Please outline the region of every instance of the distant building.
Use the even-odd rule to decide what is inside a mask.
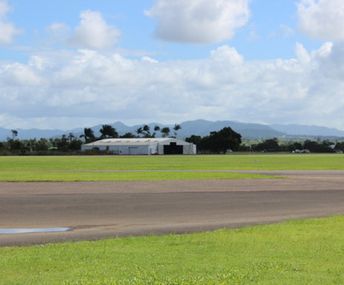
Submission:
[[[172,138],[138,138],[128,139],[124,138],[122,139],[105,139],[93,142],[94,143],[84,144],[82,147],[82,151],[90,151],[94,150],[103,151],[119,155],[153,155],[157,154],[162,155],[192,155],[197,154],[196,145],[180,140]]]
[[[310,150],[306,149],[297,149],[293,151],[292,152],[292,153],[299,154],[309,154],[310,152]]]

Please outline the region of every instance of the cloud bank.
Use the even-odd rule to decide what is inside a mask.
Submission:
[[[195,0],[191,1],[187,0],[157,0],[155,4],[146,14],[156,20],[157,26],[155,33],[158,38],[168,41],[176,42],[207,43],[220,42],[229,39],[233,37],[237,29],[243,26],[247,23],[250,14],[249,9],[248,0]]]
[[[337,66],[344,66],[344,45],[327,43],[317,50],[308,52],[300,43],[296,48],[296,57],[286,60],[246,61],[234,47],[224,45],[212,51],[209,57],[199,60],[159,62],[147,57],[141,59],[124,57],[116,53],[106,54],[99,51],[80,50],[55,59],[51,56],[34,55],[27,64],[13,63],[0,65],[0,124],[16,123],[16,127],[34,126],[41,127],[76,127],[88,122],[108,122],[112,120],[123,120],[129,122],[144,122],[153,121],[176,122],[191,119],[203,118],[208,119],[234,119],[244,121],[272,123],[281,122],[291,122],[321,124],[344,128],[344,85],[343,81],[344,69]]]
[[[72,29],[63,23],[53,23],[47,28],[51,35],[61,43],[78,48],[65,50],[53,49],[47,52],[34,52],[27,62],[0,62],[0,126],[12,127],[69,128],[121,120],[128,122],[177,122],[193,119],[232,119],[250,122],[275,123],[297,123],[327,125],[344,129],[344,49],[343,14],[344,4],[338,0],[300,0],[298,7],[300,26],[311,37],[330,40],[314,51],[307,50],[302,44],[296,44],[294,57],[287,59],[263,60],[247,60],[235,47],[223,45],[211,51],[207,57],[199,60],[181,60],[159,61],[147,55],[141,58],[124,56],[114,50],[120,36],[119,30],[105,21],[100,12],[88,10],[81,13],[78,26]],[[157,0],[155,5],[146,13],[157,20],[156,36],[169,41],[200,43],[211,43],[230,39],[239,28],[247,23],[249,16],[248,0],[173,0]],[[6,1],[0,0],[0,44],[10,44],[19,30],[6,19],[10,8]]]

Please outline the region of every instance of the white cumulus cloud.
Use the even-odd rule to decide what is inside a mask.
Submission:
[[[211,58],[215,60],[215,61],[231,63],[232,64],[239,64],[243,63],[243,57],[238,52],[235,48],[225,45],[220,47],[215,50],[211,51]]]
[[[298,14],[300,26],[303,31],[311,37],[323,40],[332,41],[344,41],[344,0],[300,0],[298,7]]]
[[[105,21],[101,13],[96,11],[86,10],[88,11],[83,11],[80,15],[80,22],[78,27],[76,27],[74,34],[70,40],[72,44],[78,47],[94,49],[103,49],[112,47],[116,44],[120,36],[120,32],[117,28],[110,25]]]
[[[155,4],[145,15],[152,17],[157,21],[156,36],[161,39],[176,42],[209,43],[224,41],[233,37],[237,29],[245,25],[248,21],[250,13],[248,0],[172,0],[157,0]]]
[[[19,34],[19,29],[16,28],[15,25],[7,20],[7,15],[10,10],[10,7],[7,1],[3,0],[0,0],[0,45],[3,44],[8,44],[12,43],[15,37],[15,36]]]

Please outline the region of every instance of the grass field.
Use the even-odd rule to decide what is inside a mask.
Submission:
[[[13,173],[8,171],[0,172],[0,181],[15,182],[70,182],[93,181],[93,182],[100,181],[155,181],[178,180],[220,180],[227,179],[225,180],[234,179],[251,179],[274,178],[274,177],[266,175],[217,172],[215,173],[207,172],[195,173],[189,172],[185,173],[167,172],[131,172],[109,173],[79,172],[75,172],[71,173],[67,172],[55,172],[51,171],[39,173],[27,172],[17,172]]]
[[[235,230],[221,230],[216,232],[187,235],[171,235],[159,237],[145,237],[125,238],[93,242],[83,242],[21,248],[0,248],[0,284],[12,285],[41,284],[105,285],[114,284],[186,284],[285,284],[344,284],[344,217],[335,217],[323,219],[287,222],[282,224],[262,226]]]
[[[73,285],[112,285],[150,284],[154,285],[253,284],[344,284],[344,217],[288,222],[282,224],[261,226],[234,230],[222,230],[214,232],[196,234],[122,238],[92,242],[81,242],[29,247],[0,248],[0,284],[13,285],[52,285],[56,284]],[[224,171],[257,170],[344,170],[344,155],[229,155],[227,156],[178,156],[168,157],[162,156],[140,157],[97,156],[47,157],[0,157],[0,181],[52,181],[163,180],[264,178],[269,176],[252,174],[228,173]]]
[[[222,171],[232,170],[236,171],[245,170],[344,170],[344,155],[222,155],[217,156],[123,156],[90,156],[26,157],[22,156],[12,157],[0,157],[0,181],[101,181],[165,180],[215,179],[228,179],[263,178],[267,176],[252,174],[227,173]],[[186,170],[192,170],[190,172],[181,172]],[[214,170],[219,171],[214,174]],[[196,170],[200,172],[191,172]]]

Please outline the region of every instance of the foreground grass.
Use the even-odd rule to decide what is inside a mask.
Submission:
[[[175,236],[123,238],[94,242],[83,242],[21,248],[0,248],[0,284],[73,284],[77,285],[110,284],[246,284],[344,284],[344,217],[331,218],[303,221],[294,221],[276,225],[260,226],[235,230],[221,230],[215,232]]]
[[[88,181],[127,180],[131,181],[146,180],[163,180],[214,179],[226,179],[257,178],[258,176],[246,174],[242,176],[238,174],[222,173],[212,173],[206,171],[247,170],[344,170],[344,155],[222,155],[217,156],[105,156],[97,156],[35,157],[0,157],[0,181]],[[177,171],[192,170],[204,171],[204,173],[181,173]],[[153,170],[162,172],[152,173]],[[129,172],[136,170],[143,172]]]
[[[185,180],[225,180],[250,179],[277,178],[272,176],[256,174],[229,173],[223,172],[198,172],[194,173],[190,172],[124,172],[104,173],[84,172],[16,172],[14,173],[6,171],[4,172],[0,172],[0,181],[15,182],[57,182],[61,181],[66,182],[76,182],[87,181],[91,182],[102,181],[161,181],[176,180],[180,181]]]

